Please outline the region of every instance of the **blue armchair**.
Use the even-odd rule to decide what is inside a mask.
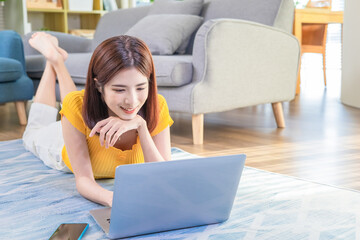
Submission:
[[[25,106],[25,101],[32,99],[34,92],[34,88],[32,80],[26,75],[24,52],[22,38],[14,31],[6,30],[4,31],[0,31],[0,104],[8,102],[15,102],[20,124],[22,125],[26,125],[27,121]]]

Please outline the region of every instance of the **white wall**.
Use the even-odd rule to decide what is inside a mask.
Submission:
[[[0,30],[4,30],[5,29],[4,22],[4,5],[3,7],[1,1],[0,3]]]
[[[15,30],[17,32],[21,35],[22,35],[30,31],[30,27],[27,21],[26,0],[6,0],[5,2],[4,13],[5,29]]]
[[[360,13],[360,0],[346,0],[345,3],[344,17],[343,34],[343,46],[342,69],[341,98],[341,101],[345,104],[356,107],[360,108]]]

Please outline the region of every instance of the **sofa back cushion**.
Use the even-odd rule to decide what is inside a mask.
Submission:
[[[204,3],[202,14],[204,18],[204,22],[205,22],[211,19],[224,18],[229,18],[246,20],[268,25],[272,26],[279,10],[280,5],[283,0],[209,0]]]
[[[97,25],[92,44],[92,51],[102,42],[107,39],[111,37],[125,34],[127,31],[141,19],[147,15],[150,8],[150,6],[146,6],[142,7],[124,9],[121,9],[109,12],[102,16],[99,21]]]
[[[201,14],[204,2],[204,0],[154,0],[154,2],[151,6],[148,14],[150,15],[159,14],[178,14],[191,15],[195,15],[199,16]],[[193,34],[191,35],[184,41],[182,43],[176,51],[176,53],[180,54],[184,54],[186,51],[189,44],[189,43],[195,34],[199,26],[195,29],[195,30]]]
[[[276,18],[281,7],[282,2],[292,1],[294,0],[206,0],[203,6],[201,15],[204,19],[204,23],[211,19],[224,18],[229,18],[246,20],[268,25],[273,26]],[[187,47],[186,53],[191,54],[192,52],[193,44],[196,33],[192,35],[190,42]]]
[[[172,55],[180,47],[183,42],[187,41],[193,32],[198,29],[202,22],[202,18],[198,16],[193,15],[173,14],[157,14],[153,15],[148,15],[142,19],[126,32],[126,35],[134,36],[142,40],[146,43],[150,50],[152,54],[159,55]]]
[[[202,9],[204,0],[184,0],[180,1],[176,0],[155,0],[153,4],[152,4],[148,14],[150,15],[159,14],[183,14],[198,15],[200,14]]]

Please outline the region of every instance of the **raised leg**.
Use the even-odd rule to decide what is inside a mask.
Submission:
[[[42,78],[39,87],[41,92],[37,91],[35,101],[55,106],[56,101],[55,92],[55,82],[57,77],[59,83],[61,102],[68,93],[77,90],[75,85],[70,76],[64,62],[67,57],[67,52],[59,47],[57,39],[49,34],[42,32],[38,32],[33,35],[29,42],[30,45],[44,55],[47,60],[47,64]],[[42,82],[44,82],[43,86],[40,86]],[[46,96],[46,90],[48,93]],[[48,95],[51,94],[51,97]]]
[[[69,93],[77,90],[76,86],[71,77],[65,65],[64,61],[61,61],[53,65],[54,69],[56,73],[59,84],[60,93],[61,101],[62,102],[66,95]]]
[[[25,107],[25,102],[23,101],[19,101],[15,102],[16,107],[19,120],[20,124],[22,125],[26,125],[27,123],[27,119]]]
[[[283,112],[282,103],[280,102],[275,102],[277,103],[272,103],[272,107],[274,115],[277,125],[278,128],[285,128],[285,124]]]
[[[196,144],[203,144],[204,123],[204,114],[195,114],[193,115],[192,116],[192,125],[193,139],[193,143]]]
[[[45,69],[42,76],[34,98],[34,102],[36,102],[44,104],[55,107],[56,105],[55,85],[56,83],[56,76],[55,72],[52,67],[51,63],[48,60],[46,63]]]

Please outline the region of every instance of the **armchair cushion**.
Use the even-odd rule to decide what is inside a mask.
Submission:
[[[2,103],[20,101],[27,100],[31,100],[34,94],[34,87],[32,81],[27,76],[23,75],[20,78],[14,81],[1,83],[0,88],[0,104]]]
[[[188,40],[192,33],[199,27],[202,22],[202,18],[198,16],[191,15],[173,14],[161,14],[159,15],[149,15],[142,19],[130,29],[126,34],[132,36],[139,38],[146,42],[150,50],[153,54],[162,55],[169,55],[174,53],[180,46],[184,41]]]
[[[20,62],[16,60],[8,58],[4,58],[0,57],[0,83],[14,81],[18,79],[22,76],[22,66]]]
[[[153,58],[155,67],[157,85],[160,86],[173,87],[177,87],[185,85],[191,82],[192,78],[193,71],[192,62],[192,55],[157,56],[153,56]]]

